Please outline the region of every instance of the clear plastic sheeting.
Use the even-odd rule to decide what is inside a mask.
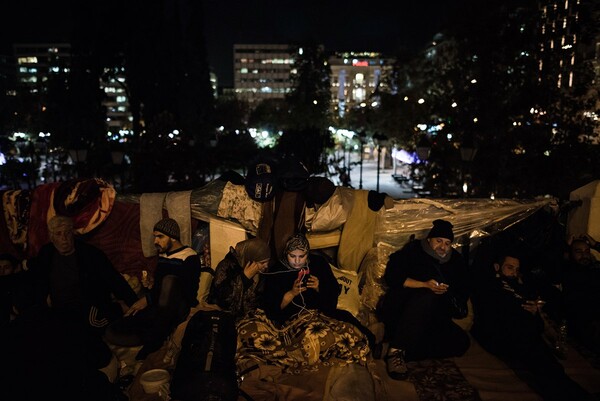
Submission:
[[[208,216],[217,216],[218,208],[222,198],[224,188],[227,182],[218,180],[213,180],[202,187],[192,190],[190,199],[191,217],[200,220],[207,221]],[[117,200],[119,201],[133,203],[139,203],[141,194],[127,194],[125,195],[117,195]]]
[[[468,243],[467,239],[471,240],[487,236],[503,230],[523,220],[541,208],[551,203],[554,199],[545,199],[528,201],[510,200],[468,199],[416,199],[394,200],[394,207],[380,213],[374,239],[376,244],[384,243],[395,249],[401,248],[409,239],[412,234],[417,238],[422,238],[427,234],[432,225],[433,220],[438,219],[448,220],[453,224],[455,237],[459,244]]]
[[[553,199],[530,200],[450,199],[416,199],[395,200],[393,208],[380,211],[374,239],[376,245],[364,259],[359,270],[362,285],[360,318],[365,324],[373,320],[371,314],[375,309],[378,301],[386,289],[382,279],[390,254],[398,250],[409,241],[413,235],[417,238],[424,238],[432,226],[433,219],[449,220],[454,226],[455,246],[459,249],[469,244],[472,250],[482,238],[493,235],[510,227],[530,216],[537,211],[553,202]]]

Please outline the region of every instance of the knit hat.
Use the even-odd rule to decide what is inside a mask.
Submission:
[[[177,221],[171,218],[164,218],[156,223],[152,231],[157,231],[162,233],[173,239],[180,240],[180,229]]]
[[[454,235],[452,230],[454,226],[448,221],[440,219],[433,220],[433,226],[429,232],[426,238],[444,238],[448,239],[452,242],[454,239]]]

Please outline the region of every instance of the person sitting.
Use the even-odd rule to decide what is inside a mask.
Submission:
[[[507,250],[499,254],[493,266],[493,274],[480,274],[477,279],[472,299],[474,311],[474,321],[470,332],[475,340],[486,350],[502,359],[512,368],[519,372],[524,372],[528,375],[526,379],[533,389],[541,395],[544,400],[585,400],[590,399],[587,392],[566,375],[561,363],[555,357],[552,350],[543,338],[544,322],[540,315],[540,310],[543,304],[533,283],[528,282],[521,272],[521,255],[515,250]]]
[[[107,331],[107,338],[109,342],[119,345],[135,345],[140,341],[143,345],[136,356],[136,360],[144,360],[149,354],[158,350],[177,325],[185,320],[191,308],[198,304],[197,295],[201,270],[200,260],[197,254],[192,248],[183,245],[180,241],[180,229],[178,224],[173,218],[162,218],[153,228],[154,244],[159,253],[156,269],[152,278],[150,290],[130,307],[123,318],[113,323]],[[127,344],[126,341],[133,341],[133,344]]]
[[[66,400],[96,399],[107,400],[114,396],[114,389],[107,376],[99,370],[108,366],[114,358],[111,350],[103,340],[103,335],[108,324],[122,316],[124,311],[138,299],[135,293],[101,250],[74,237],[73,219],[65,216],[53,216],[48,223],[50,242],[42,247],[37,255],[27,260],[16,287],[13,300],[18,314],[7,331],[10,347],[4,355],[14,374],[10,381],[19,395],[19,399],[37,399],[34,392],[41,387],[47,389],[47,394]]]
[[[589,236],[572,239],[569,250],[569,256],[563,267],[562,274],[562,283],[563,297],[566,313],[569,334],[583,345],[596,352],[600,352],[600,264],[591,253],[591,247],[598,248],[598,243]]]
[[[326,362],[330,364],[366,363],[366,358],[370,350],[367,337],[356,324],[338,319],[331,316],[345,317],[337,312],[337,300],[340,289],[328,263],[324,258],[314,254],[309,254],[310,249],[308,241],[303,234],[294,234],[286,242],[282,257],[269,271],[264,273],[265,283],[261,306],[238,323],[238,364],[265,362],[279,367],[284,371],[298,372],[304,369],[313,369],[318,362]]]
[[[230,313],[237,322],[259,306],[259,298],[263,290],[264,284],[260,274],[267,270],[271,255],[269,245],[260,238],[252,238],[237,243],[234,248],[230,246],[230,252],[217,265],[208,299],[209,304],[215,304],[222,310]]]
[[[102,334],[108,324],[122,316],[125,311],[137,301],[137,296],[124,278],[114,267],[104,252],[94,246],[75,239],[73,221],[70,217],[58,215],[51,218],[48,223],[50,243],[44,245],[36,256],[26,261],[27,274],[32,285],[36,304],[47,305],[55,310],[75,315],[85,321],[90,329]]]
[[[18,281],[18,275],[14,274],[19,267],[19,262],[15,257],[8,253],[0,254],[0,329],[14,319],[15,313],[13,306],[13,293]]]
[[[454,239],[452,223],[438,219],[433,221],[433,225],[426,238],[409,242],[401,249],[390,255],[383,278],[387,288],[376,313],[384,324],[384,341],[389,341],[389,349],[385,358],[388,375],[395,380],[405,380],[409,373],[405,362],[432,358],[443,358],[463,355],[471,344],[466,332],[453,321],[453,317],[460,317],[453,310],[453,303],[465,310],[469,294],[469,283],[466,264],[462,255],[451,246]]]

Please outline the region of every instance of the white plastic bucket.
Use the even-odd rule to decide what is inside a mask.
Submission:
[[[168,371],[164,369],[152,369],[143,373],[140,378],[140,382],[146,394],[156,393],[163,389],[168,391],[168,387],[170,380],[170,375]]]

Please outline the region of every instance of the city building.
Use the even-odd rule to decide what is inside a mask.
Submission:
[[[248,101],[251,107],[255,107],[260,101],[267,99],[283,99],[292,89],[290,75],[292,71],[295,55],[290,45],[270,44],[234,44],[234,91],[238,99]],[[368,102],[370,106],[378,100],[373,96],[382,83],[383,73],[392,68],[390,60],[375,52],[335,52],[328,59],[332,71],[331,82],[332,106],[336,115],[343,116],[349,108],[364,105]]]
[[[596,78],[594,83],[596,91],[600,90],[600,37],[590,38],[584,38],[581,26],[584,16],[580,13],[586,12],[582,7],[581,0],[544,0],[540,1],[541,21],[540,27],[541,31],[539,67],[541,73],[548,72],[555,75],[557,87],[569,91],[577,85],[577,67],[583,63],[590,61],[594,68]],[[595,137],[587,139],[595,143],[600,143],[600,128],[599,117],[595,112],[591,111],[585,114],[596,121]],[[600,107],[600,102],[596,105]]]
[[[132,126],[133,118],[130,109],[129,101],[125,84],[126,82],[125,69],[122,65],[111,69],[106,68],[100,82],[100,89],[104,92],[105,97],[102,103],[106,110],[106,121],[108,133],[113,140],[121,141],[124,138],[132,134]]]
[[[67,43],[29,43],[27,44],[13,44],[14,58],[16,62],[16,84],[17,91],[25,91],[42,94],[47,92],[50,80],[53,76],[67,81],[72,61],[71,45]],[[122,137],[129,134],[132,124],[132,120],[126,88],[124,66],[119,66],[109,69],[105,69],[99,84],[105,95],[102,105],[106,110],[106,119],[107,129],[110,135],[116,137]]]
[[[291,90],[290,74],[294,60],[294,54],[290,45],[272,44],[234,44],[233,52],[234,68],[234,90],[238,99],[247,101],[254,108],[259,102],[268,99],[283,99]]]
[[[70,67],[71,61],[71,45],[67,43],[37,43],[33,44],[13,44],[14,54],[17,66],[17,84],[20,89],[24,89],[32,93],[40,92],[44,92],[48,89],[47,81],[53,76],[58,76],[61,74],[66,77]]]
[[[392,67],[391,60],[383,57],[380,53],[372,52],[338,52],[329,57],[329,62],[331,70],[331,81],[332,103],[336,115],[343,117],[347,110],[358,106],[364,108],[367,104],[372,107],[377,106],[378,98],[376,94],[381,85],[384,85],[382,78],[386,72],[390,71]]]

